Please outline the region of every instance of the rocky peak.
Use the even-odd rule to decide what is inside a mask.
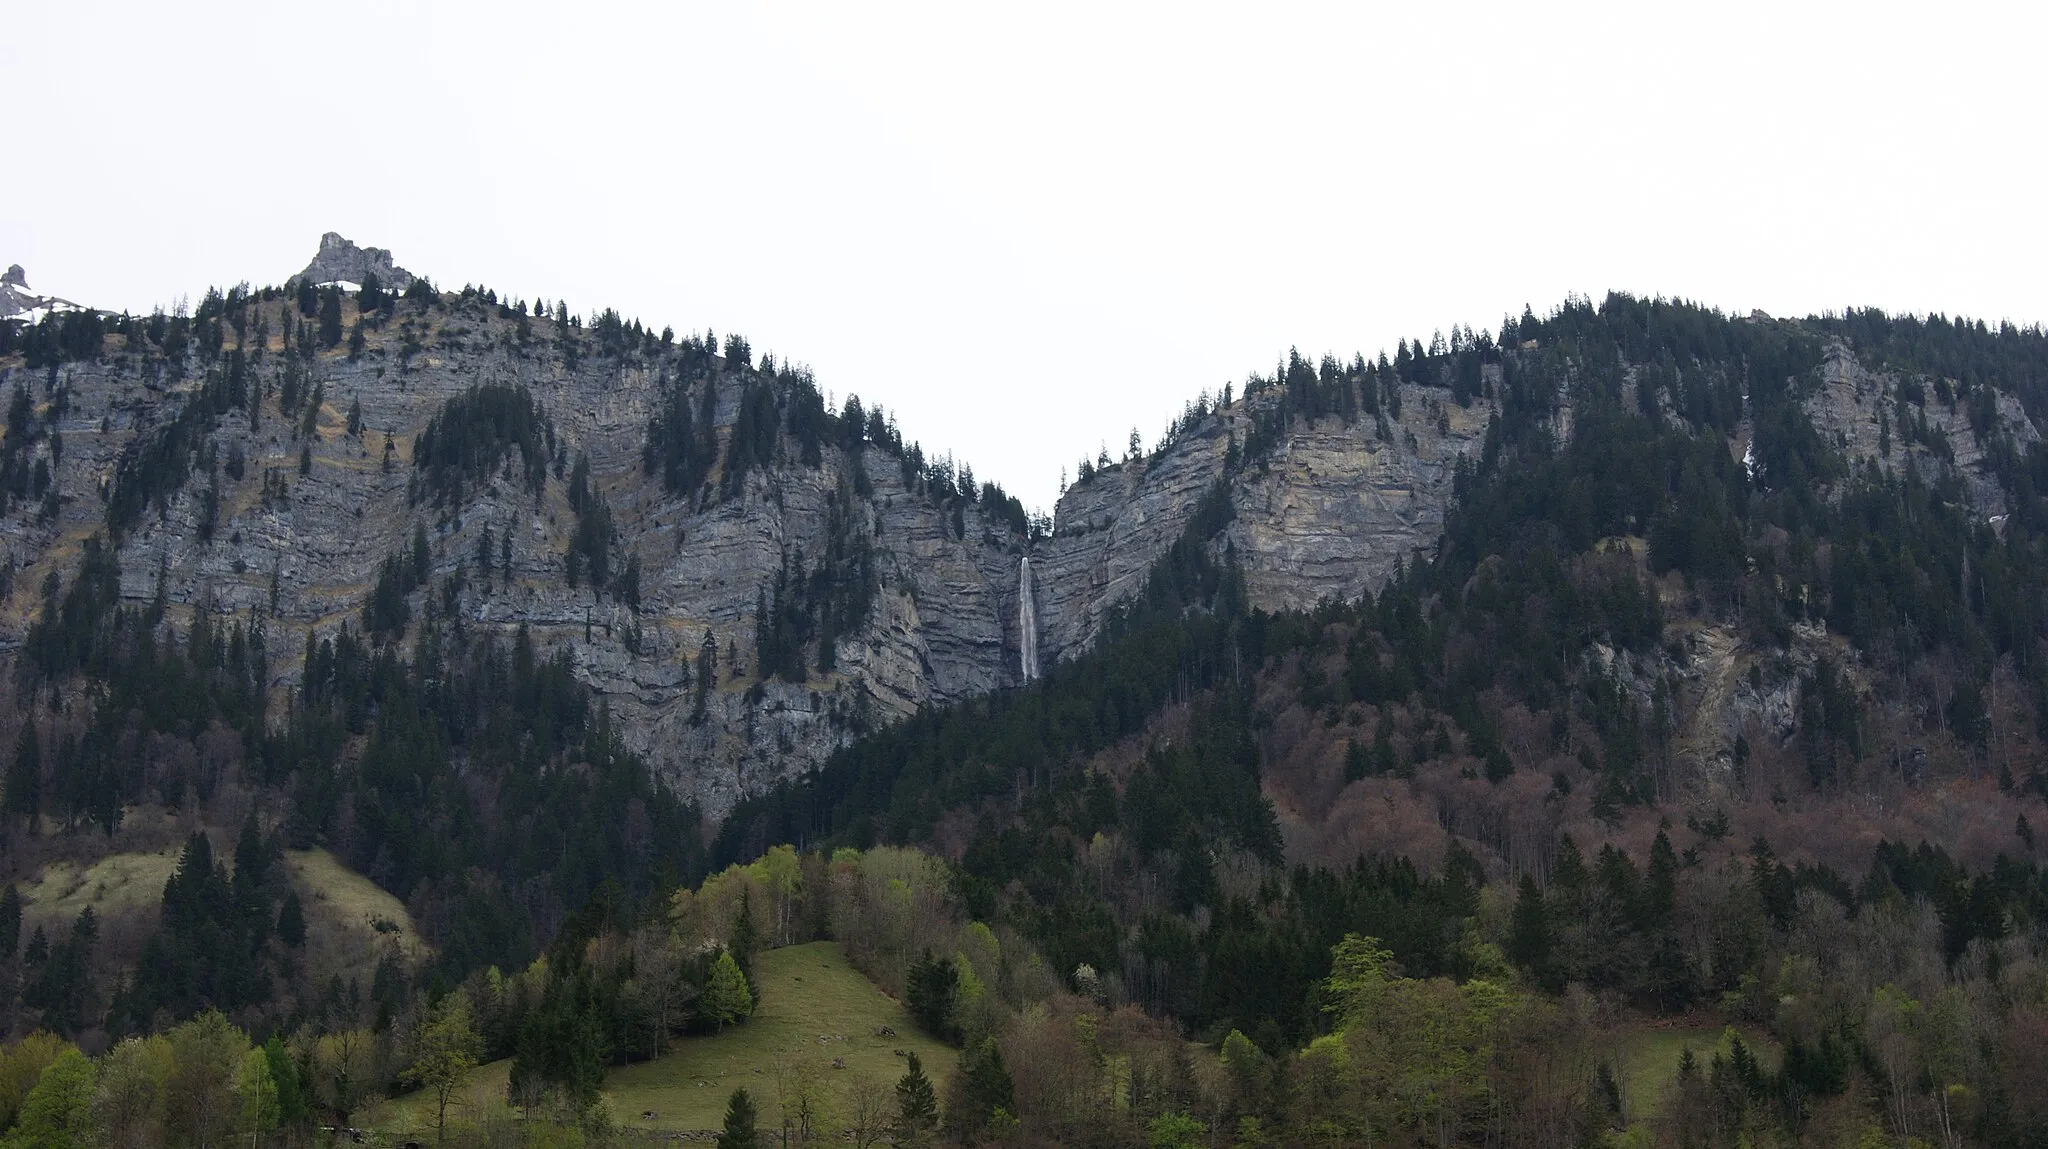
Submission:
[[[28,288],[24,269],[18,264],[10,264],[0,276],[0,319],[20,319],[30,323],[38,322],[49,311],[81,310],[79,305],[60,298],[38,295]]]
[[[298,277],[318,283],[341,282],[361,284],[373,273],[383,287],[401,290],[413,283],[414,275],[395,264],[390,250],[374,247],[360,247],[339,233],[330,231],[322,235],[317,253]]]

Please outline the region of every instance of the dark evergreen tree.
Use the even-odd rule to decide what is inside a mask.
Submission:
[[[1526,972],[1539,984],[1549,984],[1551,944],[1548,911],[1533,875],[1525,873],[1521,877],[1512,916],[1507,951],[1510,960]]]
[[[761,1143],[758,1132],[756,1108],[747,1089],[743,1087],[735,1090],[730,1096],[721,1131],[716,1139],[717,1149],[760,1149]]]
[[[908,1054],[906,1072],[896,1085],[897,1111],[896,1135],[899,1143],[915,1141],[935,1126],[938,1113],[936,1093],[932,1083],[924,1071],[919,1056],[913,1052]]]
[[[954,1016],[958,989],[958,971],[950,958],[936,957],[927,949],[918,961],[911,966],[906,979],[906,994],[912,1014],[926,1031],[946,1042],[958,1040],[959,1030]]]
[[[29,720],[23,724],[7,777],[5,798],[7,812],[25,817],[32,832],[39,823],[42,806],[42,763],[35,723]]]
[[[322,348],[331,348],[339,345],[342,339],[342,312],[340,288],[336,285],[330,285],[320,292],[318,313],[319,333],[319,343]]]
[[[17,887],[10,883],[0,895],[0,962],[13,961],[20,948],[20,936],[23,902]]]

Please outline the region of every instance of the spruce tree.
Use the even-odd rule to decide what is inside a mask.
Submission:
[[[330,348],[340,344],[342,336],[341,292],[338,286],[331,286],[321,293],[319,305],[319,341],[321,346]]]
[[[0,896],[0,961],[11,961],[15,956],[19,947],[23,901],[17,887],[11,883]]]
[[[41,770],[39,744],[35,726],[32,721],[24,724],[7,778],[5,798],[7,812],[25,816],[31,829],[35,828],[39,821],[41,802]]]
[[[700,1016],[708,1018],[720,1032],[724,1025],[737,1023],[751,1014],[754,1006],[753,997],[744,974],[729,950],[720,953],[713,965],[698,1005]]]
[[[914,1142],[932,1127],[937,1117],[937,1104],[934,1086],[922,1068],[920,1059],[915,1052],[908,1054],[908,1069],[896,1086],[898,1117],[897,1137],[900,1142]]]
[[[758,931],[751,914],[751,891],[743,887],[741,904],[735,915],[727,945],[727,950],[741,969],[751,979],[752,961],[759,944]]]
[[[1548,979],[1551,939],[1546,905],[1532,874],[1524,873],[1520,881],[1513,911],[1507,948],[1510,959],[1540,984]]]
[[[278,937],[289,949],[300,949],[305,945],[307,933],[302,905],[297,892],[287,895],[280,910],[276,928]]]
[[[970,1049],[963,1059],[960,1071],[965,1078],[964,1113],[948,1115],[949,1125],[957,1118],[963,1130],[978,1130],[1000,1114],[1015,1117],[1014,1081],[992,1036]]]
[[[953,1017],[958,990],[958,971],[950,958],[936,958],[928,948],[908,972],[906,994],[911,1011],[923,1028],[934,1036],[947,1041],[955,1040],[958,1032]]]
[[[724,1125],[716,1141],[717,1149],[759,1149],[761,1143],[756,1125],[756,1109],[747,1090],[743,1087],[732,1092],[724,1119]]]

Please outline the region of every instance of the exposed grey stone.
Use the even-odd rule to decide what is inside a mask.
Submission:
[[[358,246],[338,233],[330,231],[322,235],[318,252],[297,278],[318,283],[341,281],[361,285],[372,272],[382,287],[402,291],[412,283],[414,276],[394,263],[391,252],[382,248]]]

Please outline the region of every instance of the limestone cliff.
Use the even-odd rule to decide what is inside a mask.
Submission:
[[[237,377],[247,399],[217,419],[191,454],[194,470],[117,539],[124,599],[140,605],[162,595],[181,628],[195,609],[266,617],[276,694],[293,688],[307,639],[356,625],[381,563],[427,532],[431,570],[411,609],[448,627],[530,632],[538,647],[569,652],[576,674],[603,697],[631,745],[716,815],[741,796],[815,764],[864,728],[1020,682],[1019,557],[1034,561],[1039,658],[1046,667],[1088,648],[1115,607],[1135,593],[1207,492],[1225,477],[1236,516],[1214,546],[1234,551],[1256,606],[1297,609],[1371,589],[1441,534],[1458,457],[1484,442],[1494,376],[1461,406],[1447,390],[1402,384],[1397,417],[1294,419],[1246,465],[1230,467],[1279,396],[1267,390],[1191,420],[1158,451],[1108,466],[1062,493],[1051,533],[1031,538],[994,510],[932,487],[882,445],[824,442],[808,462],[787,421],[803,379],[706,354],[687,370],[675,345],[650,335],[529,316],[474,290],[346,313],[355,337],[309,352],[314,325],[283,292],[261,293],[193,321],[228,325],[218,350],[169,350],[155,334],[110,334],[103,355],[33,372],[0,358],[0,390],[27,393],[49,433],[27,448],[48,464],[56,499],[14,499],[3,520],[11,590],[0,613],[0,644],[18,645],[51,577],[70,578],[85,538],[105,530],[120,468],[159,439],[199,391]],[[537,497],[508,467],[447,507],[421,495],[413,444],[450,399],[483,382],[525,387],[548,418],[553,459]],[[803,682],[761,675],[757,607],[785,567],[816,570],[834,534],[869,561],[873,586],[862,620],[837,635],[829,660],[809,654]],[[772,461],[731,485],[715,465],[701,488],[678,497],[642,467],[650,418],[673,386],[688,386],[723,444],[733,438],[749,388],[769,388],[782,412]],[[616,555],[639,558],[639,607],[567,577],[565,558],[576,525],[566,464],[587,457],[591,485],[610,505]],[[1903,460],[1876,450],[1878,410],[1900,392],[1838,348],[1810,405],[1817,425],[1856,453]],[[1952,462],[1993,505],[1966,414],[1928,399],[1925,417],[1953,443]],[[403,278],[387,252],[325,241],[308,274],[343,280],[364,269]],[[708,645],[717,649],[715,682],[704,682],[694,666]],[[2000,405],[1996,415],[2033,436],[2023,413]],[[319,406],[291,410],[290,391]]]

